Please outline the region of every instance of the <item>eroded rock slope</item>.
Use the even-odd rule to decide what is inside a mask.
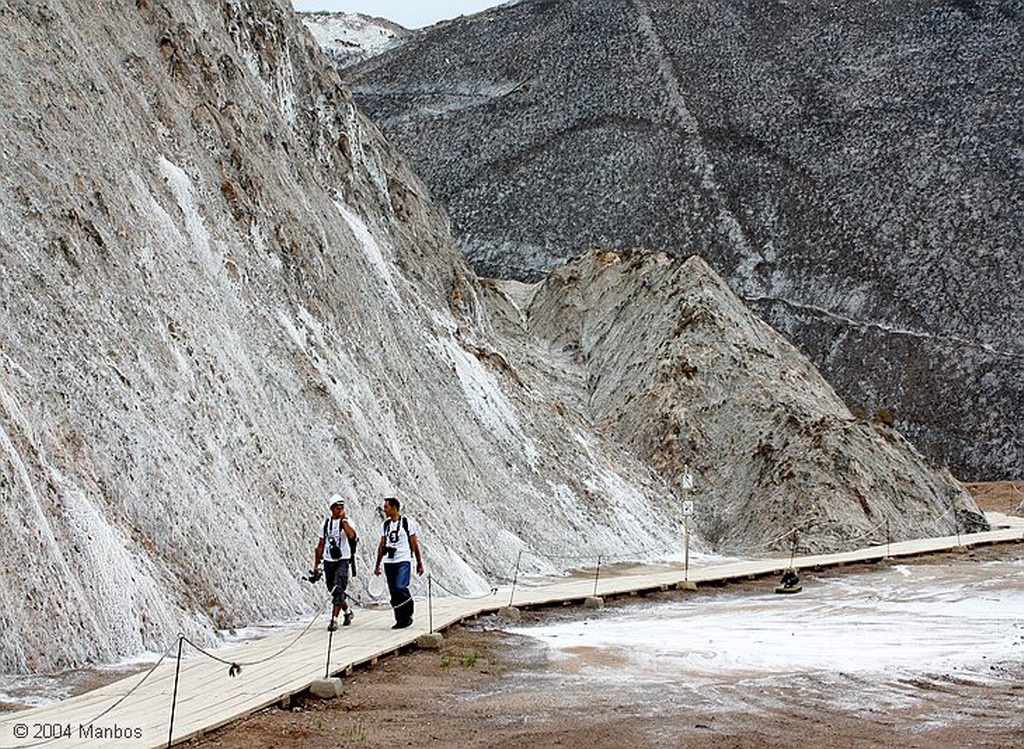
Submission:
[[[681,481],[687,471],[694,477],[695,525],[717,550],[743,552],[792,548],[821,550],[916,536],[925,525],[952,534],[956,529],[984,527],[985,522],[964,492],[885,422],[857,419],[802,354],[747,308],[701,258],[681,259],[658,252],[593,252],[564,265],[539,284],[529,301],[526,328],[568,355],[585,376],[578,406],[598,425],[667,477],[681,497],[688,495]]]

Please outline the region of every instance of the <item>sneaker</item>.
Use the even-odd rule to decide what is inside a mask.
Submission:
[[[327,630],[331,632],[336,631],[338,627],[336,619],[332,619],[329,625],[328,626]]]
[[[351,625],[354,616],[353,612],[349,611],[344,614],[343,621],[343,626],[347,626]]]

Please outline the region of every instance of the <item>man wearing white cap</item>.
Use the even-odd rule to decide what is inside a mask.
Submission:
[[[321,559],[324,564],[324,578],[328,589],[332,594],[333,605],[331,621],[327,629],[332,632],[337,629],[337,617],[340,612],[344,611],[343,626],[351,625],[353,614],[346,600],[346,593],[352,561],[352,548],[349,540],[356,538],[356,532],[346,518],[344,501],[340,495],[335,494],[329,499],[331,516],[324,522],[316,548],[313,570],[314,575],[319,574]]]

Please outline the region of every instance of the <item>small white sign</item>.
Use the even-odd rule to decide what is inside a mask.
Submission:
[[[682,478],[682,488],[688,490],[692,490],[694,487],[693,477],[691,473],[685,473]]]
[[[694,500],[684,500],[682,504],[684,516],[689,516],[693,514],[694,504]]]

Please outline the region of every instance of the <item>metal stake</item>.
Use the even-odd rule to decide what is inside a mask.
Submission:
[[[513,580],[510,593],[510,597],[508,605],[510,608],[513,604],[513,601],[515,589],[518,577],[518,573],[520,568],[520,563],[523,551],[521,549],[517,556]]]
[[[184,636],[179,634],[178,645],[178,649],[172,697],[172,703],[169,724],[167,747],[171,748],[172,742],[176,704],[178,689]]]
[[[429,633],[433,634],[433,614],[432,591],[432,575],[428,575],[428,613]]]

